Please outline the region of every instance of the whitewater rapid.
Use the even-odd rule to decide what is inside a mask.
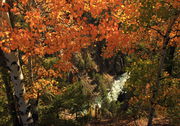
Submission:
[[[129,77],[129,73],[125,72],[127,73],[125,73],[120,76],[119,76],[117,80],[114,80],[113,84],[112,82],[112,86],[109,92],[108,93],[107,98],[110,102],[115,101],[117,101],[119,95],[123,90],[123,88],[127,80],[128,78],[129,80],[130,75]]]

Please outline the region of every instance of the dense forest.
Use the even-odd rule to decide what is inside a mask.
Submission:
[[[105,126],[178,126],[180,122],[180,38],[180,0],[0,0],[0,126]]]

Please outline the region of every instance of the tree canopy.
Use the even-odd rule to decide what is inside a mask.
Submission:
[[[43,100],[44,96],[46,100],[52,97],[58,96],[58,98],[52,102],[50,109],[58,109],[61,105],[54,106],[58,101],[63,102],[62,106],[70,105],[75,106],[74,111],[79,111],[83,108],[77,108],[75,104],[78,98],[86,99],[88,104],[86,106],[85,100],[79,101],[87,108],[94,96],[92,87],[88,85],[94,83],[98,85],[94,90],[99,90],[100,94],[106,96],[106,86],[103,86],[102,83],[107,84],[106,76],[110,74],[105,69],[114,69],[108,71],[125,71],[129,73],[130,77],[127,82],[125,89],[133,96],[128,96],[125,103],[128,103],[130,107],[129,111],[133,113],[139,112],[138,116],[144,113],[148,120],[148,126],[152,126],[152,122],[155,114],[159,107],[166,108],[167,112],[174,111],[177,105],[175,93],[171,93],[179,90],[178,84],[179,78],[178,72],[180,63],[175,61],[179,59],[180,31],[179,26],[180,4],[180,0],[58,0],[0,0],[1,5],[0,10],[0,47],[3,59],[0,57],[9,69],[2,69],[2,79],[5,83],[4,75],[9,71],[14,86],[9,83],[10,87],[21,96],[21,92],[15,89],[20,89],[25,86],[28,91],[22,97],[26,99],[30,99]],[[82,94],[77,89],[82,90],[84,84],[90,91],[86,94]],[[74,91],[76,95],[68,101],[62,98],[69,97]],[[20,77],[21,68],[25,76],[23,82]],[[136,108],[132,106],[142,106],[142,111]],[[16,111],[22,110],[20,106],[16,106]],[[166,101],[173,101],[174,105],[170,105]],[[114,66],[110,68],[101,68],[105,66]],[[42,102],[42,106],[46,106],[47,102]],[[69,84],[77,84],[77,86],[69,86]],[[20,118],[22,125],[26,125]],[[14,102],[18,104],[17,99],[14,99]],[[115,69],[123,69],[121,70],[113,70]],[[18,70],[15,70],[17,66]],[[19,87],[15,84],[19,84]]]

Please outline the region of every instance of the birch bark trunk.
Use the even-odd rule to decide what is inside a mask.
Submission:
[[[6,91],[7,100],[8,102],[8,106],[9,112],[11,116],[11,120],[13,121],[13,126],[21,126],[20,122],[19,121],[18,115],[16,109],[15,101],[13,93],[13,89],[10,81],[10,76],[8,70],[9,69],[6,69],[5,57],[4,56],[2,50],[0,50],[0,67],[2,67],[1,70],[2,75],[2,79],[4,83]]]
[[[21,122],[23,126],[29,126],[33,124],[33,121],[32,116],[29,110],[28,111],[27,103],[24,98],[23,96],[25,93],[25,88],[23,82],[23,74],[21,69],[18,55],[18,51],[11,51],[10,53],[4,52],[4,56],[6,59],[6,65],[9,70],[10,74],[10,77],[12,82],[14,86],[14,94],[17,101],[18,113]],[[11,28],[11,21],[9,16],[9,12],[2,12],[1,10],[0,15],[0,27],[3,29],[7,29],[5,28],[4,28],[3,21],[6,21],[9,25]],[[7,2],[6,0],[2,0],[1,3],[2,8],[3,6],[3,4]]]

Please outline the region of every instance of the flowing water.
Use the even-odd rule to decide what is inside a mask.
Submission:
[[[125,83],[129,77],[129,74],[127,72],[125,73],[118,77],[119,78],[112,83],[112,87],[110,91],[109,93],[108,91],[108,96],[107,97],[110,102],[115,101],[117,101],[119,95],[123,90],[123,86],[124,88]]]
[[[128,78],[129,80],[130,75],[129,77],[129,73],[125,72],[127,73],[125,73],[118,77],[118,79],[114,80],[114,83],[113,81],[112,86],[108,93],[107,98],[109,101],[109,102],[116,101],[117,101],[118,97],[121,92],[123,92],[123,89],[125,84],[127,80]],[[99,97],[97,97],[93,105],[94,107],[97,106],[100,108],[101,108],[102,100],[101,96]]]

